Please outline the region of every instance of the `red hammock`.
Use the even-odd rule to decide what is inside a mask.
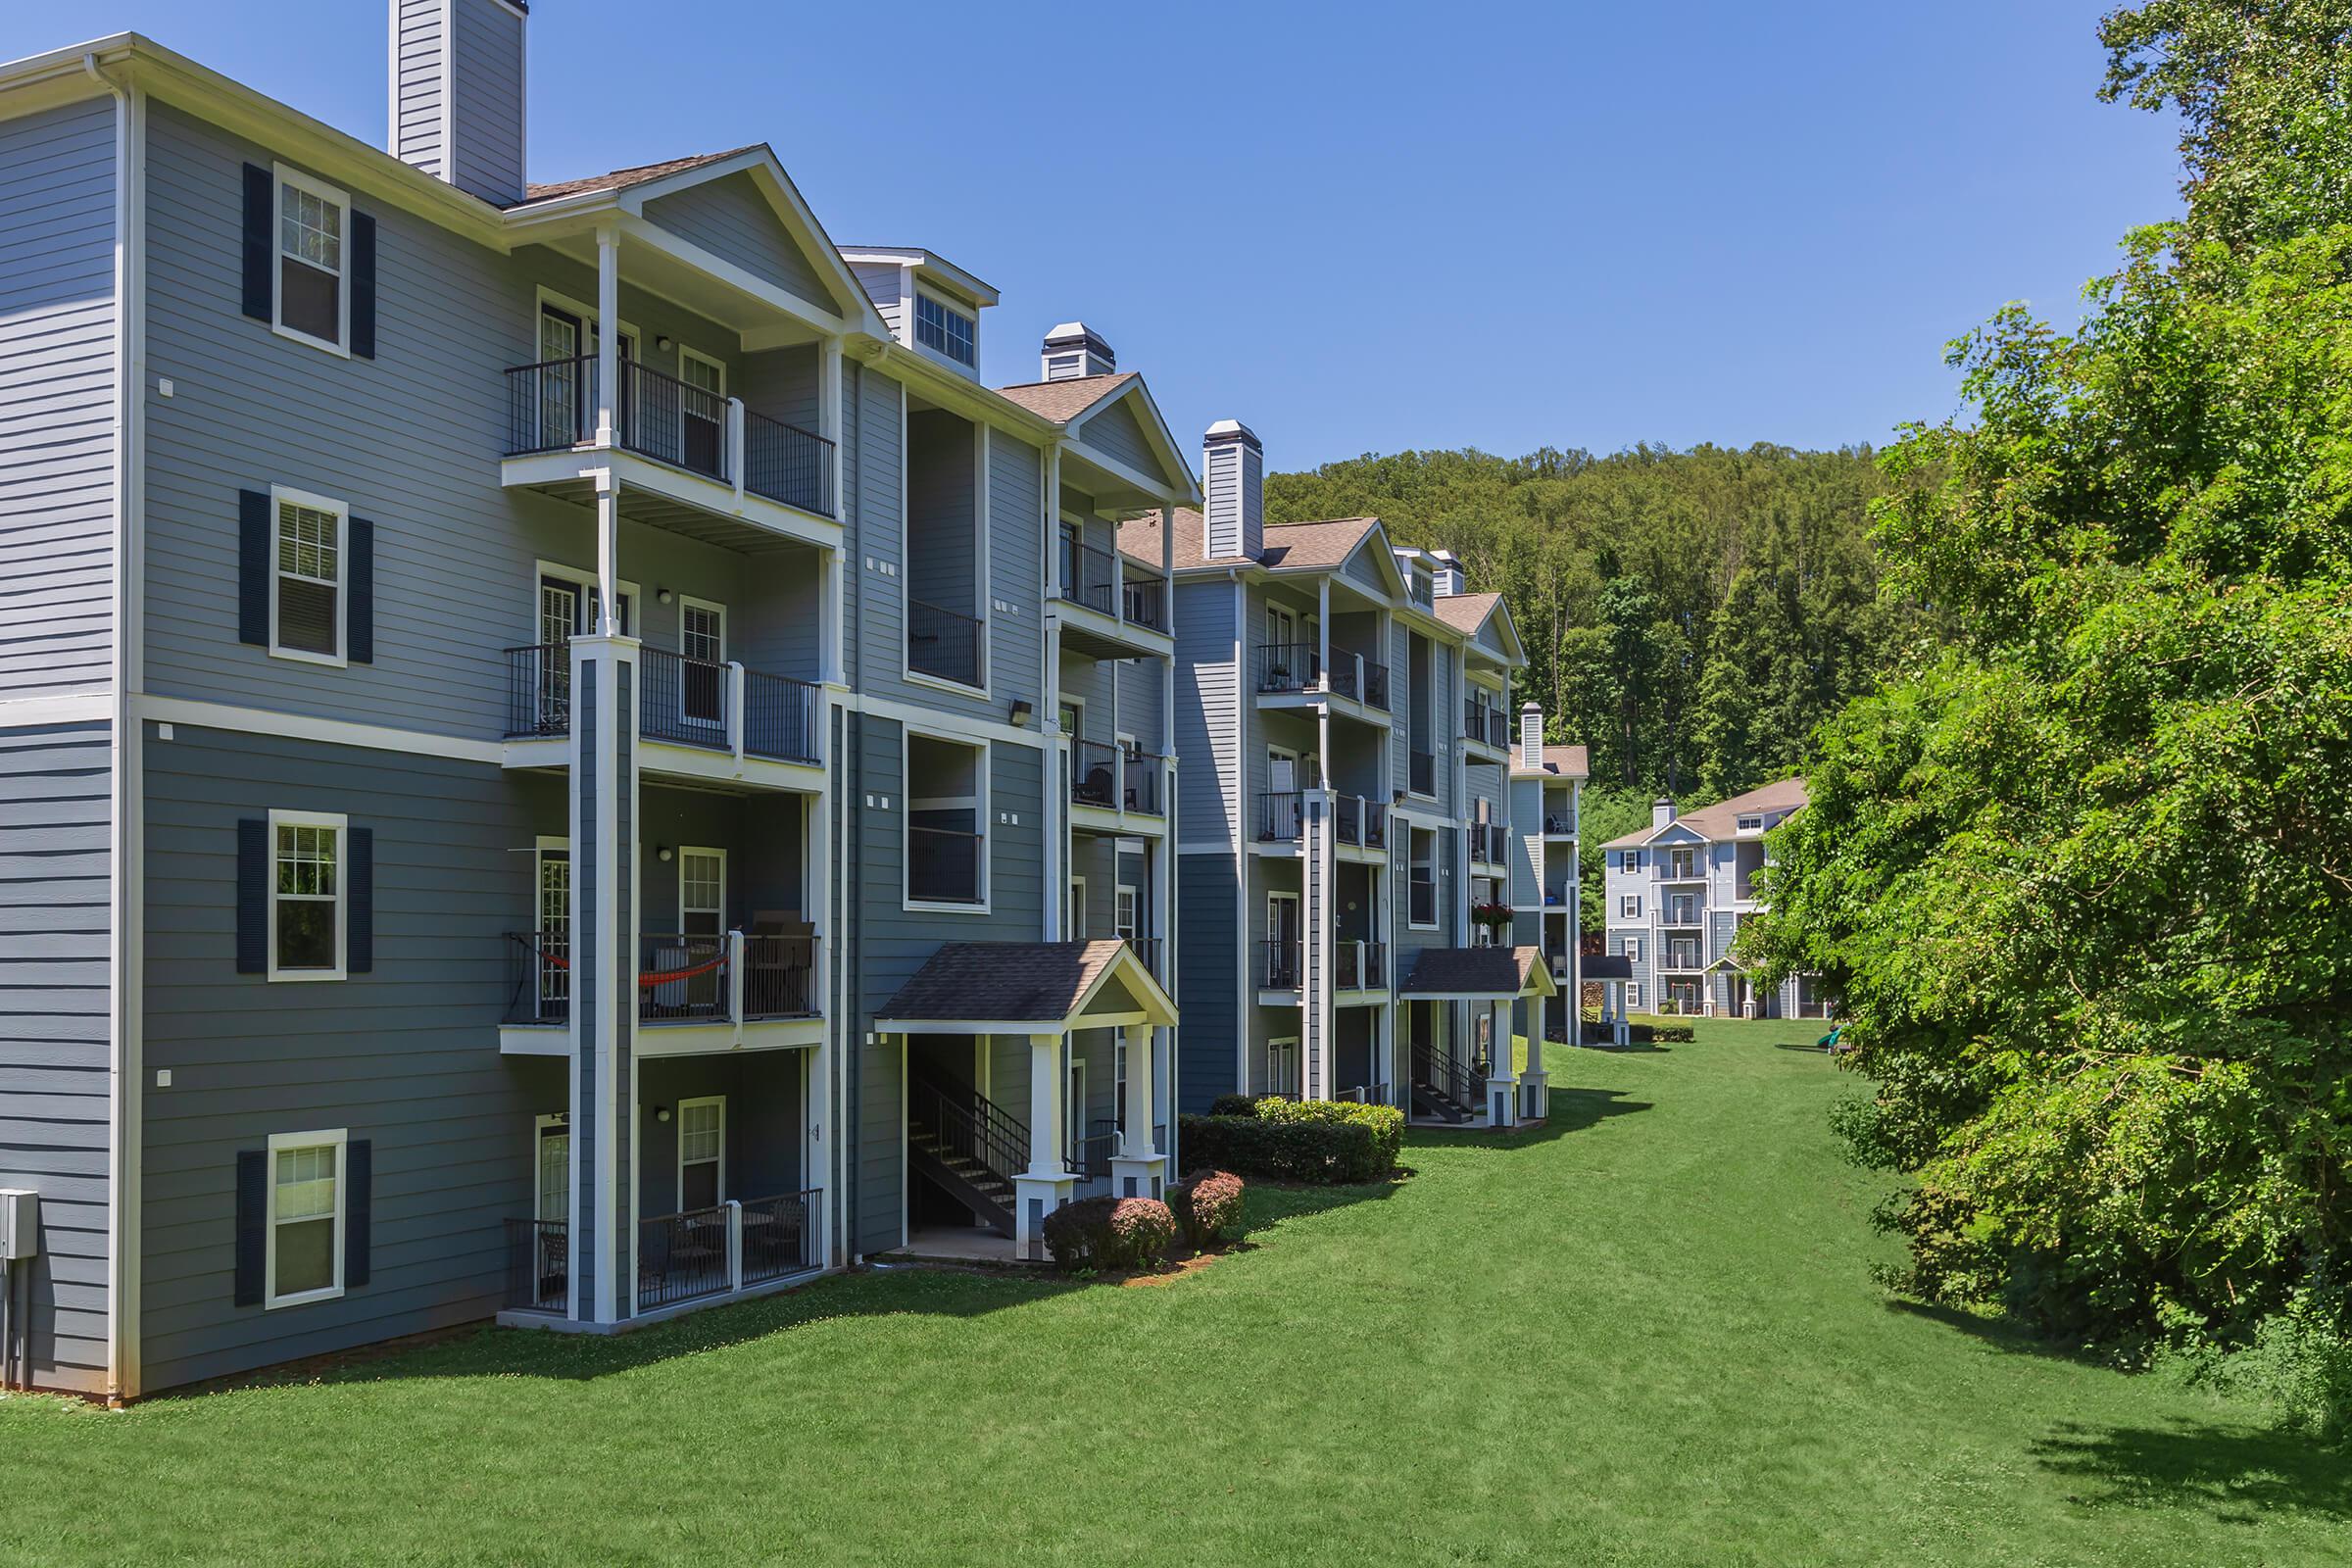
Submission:
[[[723,953],[701,964],[678,970],[648,972],[641,971],[638,980],[639,988],[647,988],[691,978],[723,968],[727,956]],[[569,960],[530,944],[539,959],[559,969],[566,970],[570,967]]]

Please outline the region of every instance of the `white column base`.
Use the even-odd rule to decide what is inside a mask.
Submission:
[[[1522,1121],[1535,1122],[1547,1120],[1548,1108],[1548,1090],[1547,1071],[1538,1068],[1532,1068],[1521,1077]]]
[[[1043,1218],[1072,1200],[1076,1178],[1065,1171],[1058,1173],[1030,1173],[1015,1178],[1015,1253],[1022,1258],[1045,1260],[1048,1255],[1043,1237]]]
[[[1160,1199],[1164,1192],[1166,1159],[1164,1155],[1152,1153],[1141,1155],[1114,1155],[1110,1161],[1112,1194],[1119,1198]]]
[[[1518,1079],[1514,1076],[1501,1077],[1490,1077],[1487,1084],[1487,1095],[1490,1126],[1495,1128],[1515,1127],[1519,1121],[1518,1099]]]

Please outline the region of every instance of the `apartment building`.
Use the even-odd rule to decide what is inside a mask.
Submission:
[[[550,182],[525,177],[525,6],[506,0],[396,0],[388,146],[369,146],[133,33],[0,66],[0,399],[19,459],[0,469],[0,852],[8,972],[0,1007],[0,1189],[33,1192],[38,1220],[10,1263],[12,1347],[35,1385],[120,1396],[477,1318],[601,1333],[803,1280],[940,1229],[1032,1250],[1045,1213],[1087,1192],[1159,1190],[1174,1093],[1172,555],[1115,551],[1112,518],[1197,505],[1200,496],[1145,385],[1084,325],[1046,334],[1036,382],[992,389],[976,370],[995,289],[928,249],[836,245],[764,144]]]
[[[1429,1122],[1508,1125],[1543,1099],[1524,1100],[1508,1045],[1518,1004],[1554,989],[1535,947],[1508,947],[1501,911],[1510,887],[1509,684],[1525,659],[1499,595],[1471,593],[1451,553],[1396,547],[1376,517],[1270,525],[1263,522],[1262,447],[1249,427],[1227,419],[1208,429],[1202,458],[1204,508],[1123,524],[1120,547],[1141,561],[1168,560],[1173,573],[1177,740],[1178,997],[1187,1030],[1176,1094],[1187,1111],[1233,1093],[1391,1102]]]
[[[1731,1017],[1829,1017],[1832,1005],[1816,975],[1796,975],[1776,986],[1759,985],[1741,964],[1737,942],[1741,922],[1764,908],[1756,885],[1757,873],[1771,861],[1765,835],[1807,804],[1803,778],[1787,778],[1683,815],[1669,798],[1655,801],[1650,825],[1605,844],[1606,954],[1625,960],[1624,1003],[1629,1009]]]
[[[1545,1043],[1578,1044],[1581,988],[1580,844],[1581,787],[1590,774],[1588,747],[1544,743],[1544,711],[1531,701],[1521,709],[1519,742],[1512,761],[1510,824],[1514,851],[1512,892],[1516,942],[1540,948],[1557,990],[1541,1008],[1541,1027],[1529,1031],[1531,1062],[1539,1065]]]

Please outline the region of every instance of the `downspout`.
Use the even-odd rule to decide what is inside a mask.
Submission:
[[[113,284],[115,319],[115,518],[111,545],[114,599],[111,663],[110,773],[109,1096],[110,1149],[107,1273],[108,1365],[106,1392],[109,1405],[118,1406],[137,1393],[136,1266],[139,1095],[132,938],[136,800],[129,780],[140,753],[130,703],[132,639],[140,633],[132,618],[135,508],[134,419],[143,372],[135,363],[132,228],[137,216],[133,187],[136,155],[131,95],[102,71],[96,53],[88,52],[80,61],[82,70],[115,103],[115,261]],[[11,1313],[10,1330],[25,1339],[25,1353],[18,1362],[23,1381],[29,1383],[29,1300],[24,1313]]]

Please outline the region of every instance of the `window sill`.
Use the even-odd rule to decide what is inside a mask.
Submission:
[[[349,664],[348,657],[343,655],[329,655],[301,650],[282,648],[272,645],[269,650],[269,656],[274,659],[334,668],[347,668]]]
[[[280,1308],[307,1305],[340,1298],[346,1294],[343,1285],[337,1285],[284,1297],[270,1296],[266,1298],[263,1304],[265,1310],[275,1310]]]
[[[349,349],[343,344],[319,338],[279,322],[274,322],[271,329],[273,334],[331,355],[335,357],[348,360],[352,357]]]
[[[273,965],[270,970],[267,977],[270,983],[340,982],[348,978],[346,971],[340,967],[333,969],[279,969]]]
[[[987,903],[973,903],[927,901],[908,898],[903,901],[903,910],[906,912],[922,912],[972,915],[986,915],[992,912]]]
[[[908,667],[903,677],[908,684],[926,687],[956,695],[989,699],[990,693],[985,685],[973,686],[942,676],[938,676]]]

